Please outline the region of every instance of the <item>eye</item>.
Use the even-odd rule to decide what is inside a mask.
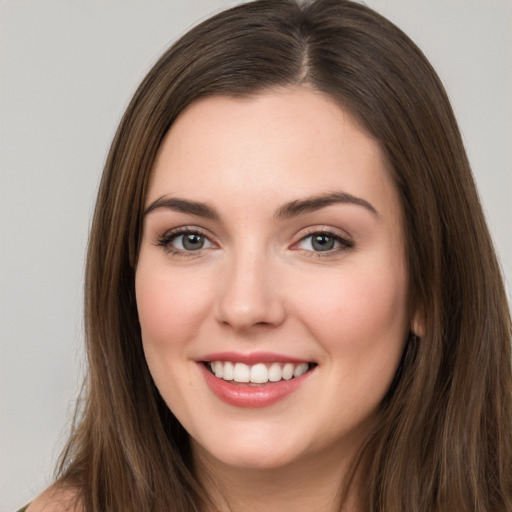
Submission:
[[[199,232],[191,230],[181,230],[179,231],[172,231],[166,234],[158,241],[157,245],[164,247],[171,253],[189,253],[198,252],[204,249],[213,247],[213,243],[203,234]]]
[[[316,232],[302,238],[297,244],[297,248],[318,253],[334,253],[353,247],[353,243],[333,233],[327,232]]]
[[[196,233],[183,233],[185,234],[176,235],[173,237],[170,243],[176,248],[180,250],[191,251],[196,251],[212,245],[207,238],[203,235]]]

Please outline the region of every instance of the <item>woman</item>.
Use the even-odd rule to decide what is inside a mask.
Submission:
[[[321,0],[300,6],[290,0],[252,2],[224,12],[194,28],[165,53],[146,77],[125,113],[108,157],[94,216],[87,261],[85,310],[89,374],[77,422],[62,458],[58,482],[27,509],[96,511],[217,510],[483,511],[512,510],[510,318],[499,270],[454,116],[440,81],[418,48],[392,24],[364,6],[344,0]]]

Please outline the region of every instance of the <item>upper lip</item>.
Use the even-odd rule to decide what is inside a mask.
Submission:
[[[269,352],[263,352],[243,353],[227,351],[223,352],[210,353],[197,360],[202,362],[221,361],[240,362],[249,365],[260,363],[282,362],[286,363],[288,362],[296,364],[305,363],[311,363],[312,361],[307,359]]]

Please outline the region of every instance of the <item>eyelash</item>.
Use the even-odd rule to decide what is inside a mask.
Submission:
[[[354,248],[355,244],[351,241],[343,237],[338,234],[328,230],[316,229],[304,234],[299,241],[293,245],[296,246],[308,239],[318,235],[333,239],[335,243],[340,245],[336,248],[331,249],[324,251],[316,251],[298,248],[294,250],[299,250],[307,252],[310,257],[327,257],[336,255],[343,252]]]
[[[188,251],[175,248],[171,245],[173,241],[181,236],[190,235],[196,235],[202,237],[207,240],[214,246],[209,237],[199,230],[190,228],[178,228],[175,230],[171,230],[158,239],[155,245],[161,247],[169,254],[180,257],[193,257],[203,250],[202,248],[195,251]]]
[[[171,244],[175,240],[181,236],[192,235],[196,235],[202,237],[207,240],[210,244],[215,245],[202,231],[191,228],[177,228],[166,233],[158,239],[155,245],[163,248],[169,254],[180,257],[193,257],[198,255],[204,248],[188,251],[174,248]],[[355,244],[351,241],[333,232],[326,230],[317,229],[303,235],[294,245],[295,246],[316,235],[318,235],[333,239],[335,243],[339,243],[339,247],[322,251],[317,251],[297,248],[293,250],[299,250],[308,253],[308,256],[315,257],[329,257],[354,248]]]

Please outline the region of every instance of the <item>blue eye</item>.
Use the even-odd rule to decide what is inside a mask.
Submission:
[[[305,250],[319,253],[322,252],[337,252],[337,251],[353,247],[352,243],[339,236],[332,233],[322,232],[316,232],[318,233],[313,233],[301,239],[297,246],[299,248]]]

